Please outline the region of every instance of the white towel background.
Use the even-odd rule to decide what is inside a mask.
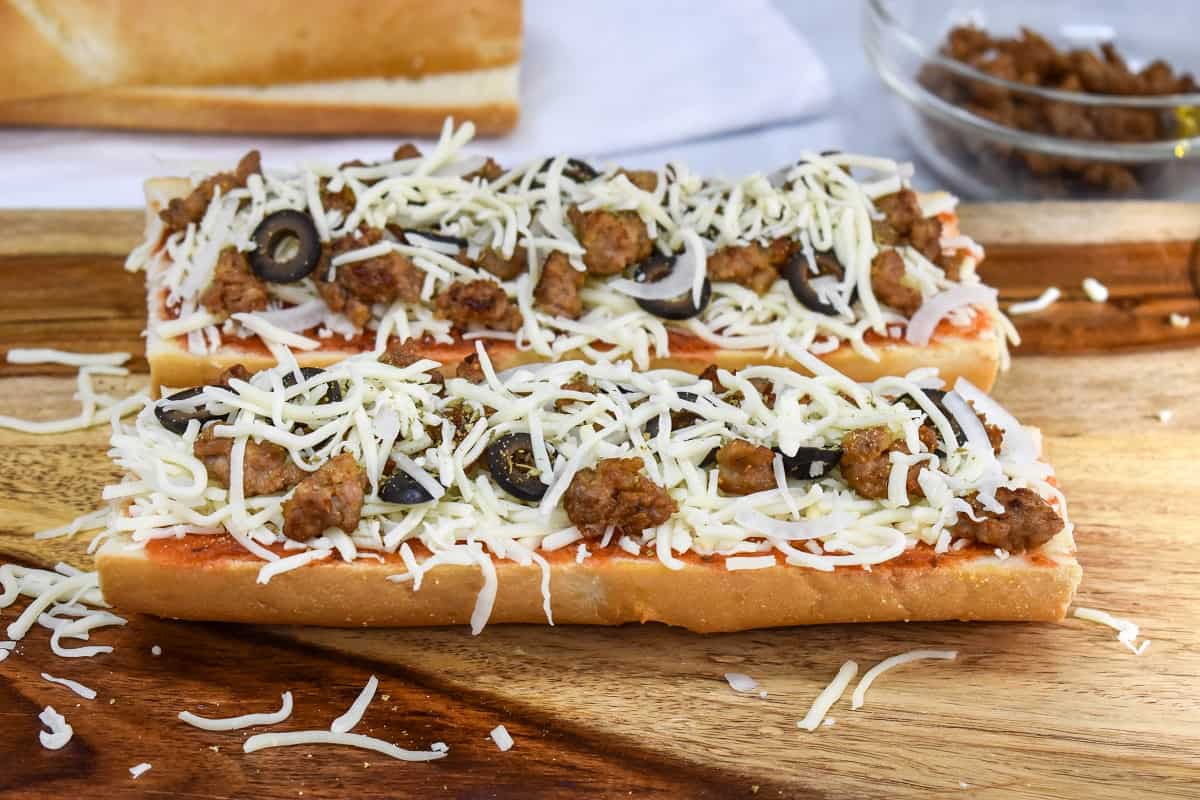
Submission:
[[[696,142],[689,146],[670,148],[671,155],[704,154],[706,137],[813,117],[829,110],[834,95],[828,73],[804,37],[769,0],[602,0],[526,0],[521,123],[511,137],[477,141],[474,147],[511,164],[542,153],[567,152],[587,157],[632,154],[627,162],[639,165],[671,143]],[[267,166],[287,166],[304,159],[335,163],[352,158],[384,158],[402,137],[352,139],[174,135],[72,130],[8,130],[0,131],[0,207],[125,207],[142,205],[141,180],[155,174],[185,174],[189,168],[225,168],[251,147],[261,148]],[[782,149],[800,149],[800,142],[787,142]],[[824,146],[825,142],[809,140],[803,146]]]

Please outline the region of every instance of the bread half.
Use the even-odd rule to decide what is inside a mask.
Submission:
[[[657,621],[704,634],[760,628],[829,623],[916,621],[1054,621],[1063,619],[1082,575],[1069,533],[1061,533],[1046,551],[1002,557],[980,546],[938,555],[925,544],[869,570],[844,566],[828,572],[783,564],[757,570],[727,570],[722,556],[704,559],[688,554],[683,569],[671,570],[651,555],[633,556],[612,546],[577,563],[574,548],[549,553],[550,601],[555,624],[614,625]],[[130,549],[128,539],[109,540],[96,556],[105,599],[121,610],[179,619],[348,627],[457,625],[469,622],[483,581],[479,568],[441,564],[427,572],[420,589],[386,578],[406,572],[395,554],[349,562],[327,560],[275,576],[265,585],[256,581],[263,563],[227,536],[195,535],[149,542],[144,549]],[[545,623],[540,567],[496,559],[498,590],[489,623]]]

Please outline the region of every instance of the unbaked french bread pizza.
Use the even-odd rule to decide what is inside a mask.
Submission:
[[[1066,505],[1036,435],[964,377],[947,387],[932,367],[860,384],[816,361],[811,376],[781,366],[638,371],[628,362],[563,361],[497,369],[479,342],[475,362],[463,377],[446,378],[411,345],[349,357],[325,369],[301,366],[282,348],[283,364],[253,374],[239,365],[213,381],[147,404],[131,423],[117,423],[109,451],[126,476],[104,492],[113,507],[97,558],[103,595],[119,609],[186,619],[354,626],[470,624],[477,633],[486,622],[609,624],[656,621],[704,632],[815,623],[914,620],[1051,620],[1063,617],[1080,577]]]
[[[281,347],[291,348],[302,366],[323,367],[360,352],[382,351],[389,341],[410,339],[451,373],[481,340],[497,368],[551,360],[633,361],[640,369],[667,367],[697,371],[710,362],[726,368],[765,363],[810,370],[814,356],[859,381],[934,365],[950,383],[960,376],[988,391],[1016,333],[974,271],[983,251],[957,229],[954,198],[944,193],[919,195],[906,186],[910,169],[893,161],[841,153],[809,153],[789,169],[732,182],[701,177],[676,162],[656,171],[602,170],[561,155],[506,169],[491,159],[462,153],[473,127],[447,128],[430,153],[406,144],[384,162],[305,165],[289,173],[262,169],[255,150],[230,171],[197,179],[163,178],[147,182],[148,220],[144,241],[128,258],[127,267],[146,270],[149,303],[147,352],[155,385],[188,386],[210,381],[236,362],[257,370],[276,364]]]

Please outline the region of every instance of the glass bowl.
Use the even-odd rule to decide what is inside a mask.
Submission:
[[[1065,79],[1061,89],[1020,82],[1019,67],[1007,71],[993,67],[990,74],[949,56],[943,48],[953,27],[969,23],[996,37],[1016,37],[1024,27],[1043,35],[1060,51],[1089,48],[1103,67],[1099,46],[1111,41],[1133,71],[1152,70],[1156,59],[1164,60],[1174,71],[1200,78],[1200,50],[1193,35],[1197,21],[1192,4],[1152,4],[1157,14],[1142,5],[1123,2],[1063,2],[919,0],[868,0],[865,8],[864,45],[871,64],[894,95],[897,115],[905,135],[920,155],[960,194],[977,200],[1080,198],[1200,199],[1200,91],[1159,95],[1105,94],[1077,89],[1078,77]]]

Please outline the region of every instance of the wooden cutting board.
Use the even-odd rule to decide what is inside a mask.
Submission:
[[[1006,301],[1028,299],[1057,284],[1065,298],[1046,312],[1015,318],[1026,342],[996,393],[1022,420],[1041,426],[1071,505],[1085,575],[1078,602],[1138,621],[1154,645],[1140,658],[1126,651],[1106,628],[1074,620],[1059,625],[951,624],[832,626],[703,637],[657,626],[605,629],[492,626],[475,638],[467,630],[339,631],[174,623],[141,617],[94,638],[117,646],[113,655],[75,661],[54,658],[40,627],[0,667],[0,795],[51,797],[437,797],[624,796],[693,797],[1196,797],[1200,791],[1200,511],[1200,277],[1200,206],[1063,204],[964,207],[962,225],[990,251],[984,274]],[[134,212],[2,212],[0,216],[0,349],[35,346],[140,352],[143,315],[140,278],[120,271],[121,258],[137,239],[140,221]],[[51,438],[0,431],[0,561],[88,566],[83,542],[35,542],[28,535],[95,507],[101,486],[117,476],[104,455],[106,433],[101,429]],[[273,709],[284,689],[296,694],[296,714],[282,729],[326,728],[373,673],[382,686],[360,729],[411,749],[445,740],[451,755],[438,763],[406,764],[350,749],[307,747],[242,754],[243,733],[203,733],[174,719],[183,708],[218,716]],[[914,647],[956,648],[958,662],[908,666],[882,677],[859,712],[843,700],[829,713],[835,724],[807,734],[795,725],[846,658],[868,665]],[[72,414],[73,373],[65,368],[0,365],[0,413],[45,418]],[[77,733],[66,749],[53,753],[38,746],[36,713],[49,703],[65,714]],[[82,681],[100,693],[90,702],[39,679],[41,671]],[[721,676],[747,672],[769,692],[767,698],[736,695]],[[1089,274],[1108,284],[1113,299],[1103,306],[1085,300],[1079,282]],[[486,736],[500,723],[514,736],[515,749],[502,754]],[[113,383],[114,393],[145,385],[145,362],[138,358],[134,376]],[[1190,328],[1168,325],[1171,312],[1192,315]],[[141,761],[154,767],[135,782],[126,770]]]

